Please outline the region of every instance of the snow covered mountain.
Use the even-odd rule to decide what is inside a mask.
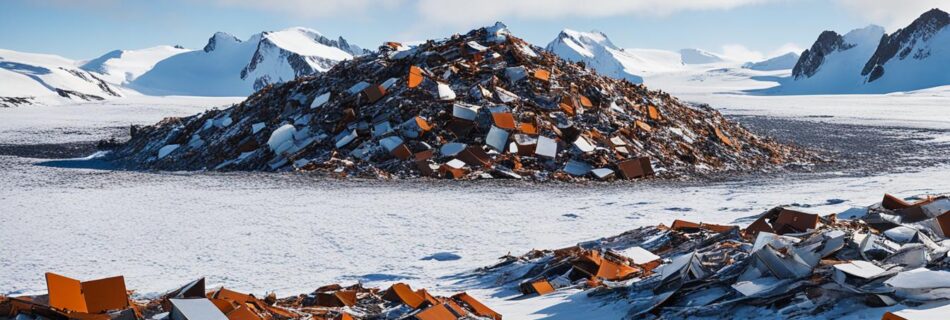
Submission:
[[[80,68],[84,70],[97,73],[105,80],[115,84],[124,84],[132,81],[153,68],[157,62],[178,54],[193,51],[177,46],[157,46],[149,48],[137,50],[114,50],[99,57],[82,63]]]
[[[950,15],[946,12],[936,9],[932,9],[919,17],[908,26],[882,38],[876,50],[864,66],[861,72],[869,86],[883,88],[895,88],[902,90],[901,86],[927,87],[950,84],[950,26]]]
[[[743,68],[762,71],[770,71],[792,69],[800,58],[799,54],[794,52],[790,52],[785,54],[757,62],[750,62],[743,64]]]
[[[717,54],[703,50],[699,49],[691,48],[686,49],[680,49],[681,60],[683,64],[705,64],[720,63],[729,60]]]
[[[797,59],[797,54],[790,54],[759,62],[746,64],[747,68],[743,68],[743,61],[700,49],[684,49],[677,51],[649,49],[620,48],[613,44],[606,35],[600,32],[582,32],[566,29],[547,45],[546,49],[566,60],[584,63],[601,74],[616,78],[622,78],[637,83],[644,83],[650,87],[678,94],[704,92],[725,92],[740,93],[744,90],[768,88],[776,84],[772,79],[787,75]]]
[[[75,61],[54,55],[27,53],[0,49],[0,97],[0,107],[7,107],[37,103],[46,104],[53,104],[69,101],[88,101],[101,100],[112,97],[119,97],[123,95],[121,90],[104,80],[97,74],[80,69]]]
[[[573,62],[582,62],[599,73],[611,77],[625,79],[633,83],[642,83],[644,79],[638,74],[646,64],[641,58],[627,52],[613,44],[606,35],[600,32],[581,32],[568,29],[564,29],[554,40],[547,45],[546,49],[564,59]]]
[[[843,36],[833,31],[823,31],[811,48],[804,51],[799,60],[793,68],[793,76],[795,80],[801,80],[822,79],[826,77],[832,77],[853,74],[853,70],[857,65],[860,73],[861,61],[866,61],[873,52],[878,42],[884,34],[884,29],[878,26],[872,25],[867,27],[853,30]]]
[[[854,30],[842,36],[833,31],[823,31],[810,49],[804,51],[793,69],[792,76],[779,86],[760,92],[770,94],[827,94],[850,93],[883,93],[915,90],[950,84],[950,27],[950,18],[947,13],[938,9],[933,9],[920,16],[907,27],[887,35],[881,27],[875,26]]]
[[[584,63],[601,74],[616,78],[623,78],[635,83],[642,83],[644,79],[655,75],[704,70],[712,68],[719,68],[734,65],[738,66],[737,62],[715,53],[699,49],[683,49],[678,52],[664,50],[652,49],[620,48],[613,44],[605,34],[597,31],[583,32],[568,29],[564,29],[556,38],[547,45],[546,49],[567,60]]]
[[[332,40],[311,29],[301,28],[291,28],[285,30],[255,34],[245,41],[223,32],[218,32],[211,37],[203,50],[181,53],[158,62],[153,68],[130,83],[130,87],[143,93],[153,95],[241,96],[245,96],[268,85],[291,80],[297,77],[326,71],[338,62],[369,52],[359,47],[350,44],[343,38]]]

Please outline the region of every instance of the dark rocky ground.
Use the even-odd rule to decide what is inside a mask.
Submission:
[[[865,176],[885,173],[912,172],[922,168],[950,165],[950,142],[933,141],[935,137],[950,135],[950,130],[907,128],[828,123],[818,119],[796,119],[756,116],[730,116],[730,118],[741,123],[755,133],[773,137],[781,142],[795,144],[816,150],[825,158],[832,161],[811,166],[793,166],[784,171],[772,172],[726,173],[703,177],[684,182],[690,184],[712,181],[735,181],[774,177],[811,179],[832,176]],[[38,164],[52,166],[64,166],[60,159],[85,157],[99,150],[100,140],[64,143],[17,144],[0,144],[0,158],[9,157],[44,159]],[[128,140],[128,127],[95,128],[95,132],[65,131],[60,134],[74,134],[86,136],[99,136],[103,139]],[[430,183],[443,183],[460,186],[472,184],[511,184],[511,181],[469,181],[465,182],[435,181],[428,179]],[[622,184],[677,184],[685,181],[642,181],[618,182]],[[583,186],[618,184],[614,183],[585,182]],[[310,175],[301,175],[291,180],[301,179],[312,182]],[[354,178],[352,183],[367,183]],[[288,179],[287,175],[280,174],[280,179]],[[95,168],[102,168],[102,163],[96,163]],[[530,181],[515,183],[529,185]],[[552,182],[557,186],[564,183]]]
[[[950,135],[950,130],[872,126],[830,123],[815,119],[803,120],[755,116],[733,116],[732,118],[759,134],[771,136],[782,142],[792,143],[818,150],[832,162],[817,166],[816,172],[838,172],[850,175],[869,175],[886,172],[916,171],[914,169],[950,164],[950,142],[935,142],[935,137]]]

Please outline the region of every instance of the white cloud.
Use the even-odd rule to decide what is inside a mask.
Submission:
[[[746,62],[751,61],[759,61],[764,60],[765,56],[760,52],[749,49],[743,45],[737,44],[728,44],[722,46],[722,50],[721,55],[725,58],[730,60]]]
[[[770,58],[786,54],[790,52],[795,52],[793,53],[800,54],[804,51],[804,48],[794,43],[787,43],[780,46],[766,55],[766,58]]]
[[[804,50],[799,46],[793,43],[786,43],[767,53],[763,53],[762,51],[753,50],[741,44],[726,44],[721,47],[721,51],[717,54],[728,60],[743,62],[756,62],[775,57],[786,54],[790,52],[800,53]]]
[[[863,18],[870,23],[881,25],[885,27],[890,33],[899,28],[905,27],[927,10],[934,8],[939,8],[946,11],[950,8],[950,3],[946,0],[837,0],[837,3],[853,13]]]
[[[695,10],[729,9],[741,6],[767,2],[775,0],[579,0],[481,0],[475,3],[471,1],[418,0],[418,11],[426,22],[439,24],[458,25],[484,24],[511,17],[534,19],[552,19],[568,17],[602,17],[624,15],[666,15],[680,11]]]
[[[664,15],[687,10],[729,9],[741,6],[781,0],[579,0],[481,0],[477,1],[465,0],[272,0],[268,1],[252,0],[192,0],[190,1],[209,2],[224,6],[234,6],[281,12],[307,17],[324,17],[342,14],[363,15],[378,10],[387,10],[402,6],[412,6],[420,17],[418,23],[432,25],[468,26],[474,24],[483,24],[514,17],[533,19],[554,19],[574,16],[591,17],[600,17],[624,15]]]
[[[223,6],[233,6],[281,12],[300,17],[328,17],[336,15],[362,15],[370,12],[374,10],[385,9],[390,9],[404,4],[407,0],[272,0],[268,1],[254,0],[193,0],[191,1],[211,2]]]

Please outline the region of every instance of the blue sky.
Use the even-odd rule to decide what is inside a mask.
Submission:
[[[386,40],[404,41],[443,37],[501,20],[517,35],[537,45],[547,44],[563,27],[583,31],[598,30],[607,34],[616,45],[623,47],[667,49],[698,48],[752,59],[808,47],[823,30],[847,31],[873,23],[884,26],[889,32],[908,23],[929,8],[938,7],[947,10],[947,0],[575,0],[284,0],[266,1],[250,0],[3,0],[0,7],[0,48],[31,52],[52,53],[75,59],[89,59],[115,49],[134,49],[166,44],[200,49],[215,31],[224,31],[245,39],[254,33],[296,26],[313,28],[330,37],[342,36],[351,42],[373,49]]]

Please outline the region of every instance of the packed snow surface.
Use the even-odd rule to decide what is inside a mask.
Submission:
[[[580,186],[491,183],[336,181],[296,174],[115,171],[83,168],[90,160],[74,162],[0,154],[0,199],[5,214],[0,215],[0,243],[14,243],[0,259],[0,293],[21,294],[45,291],[43,272],[53,271],[84,279],[123,273],[129,286],[148,296],[173,288],[203,275],[212,283],[250,292],[277,291],[278,295],[302,294],[326,283],[361,281],[378,286],[401,280],[442,293],[466,289],[503,314],[513,319],[570,318],[571,311],[583,310],[595,318],[612,319],[626,311],[588,299],[583,292],[564,291],[524,301],[506,299],[514,293],[467,287],[455,278],[478,267],[490,265],[507,252],[519,254],[534,248],[557,248],[643,226],[683,219],[720,223],[738,223],[778,204],[810,204],[800,210],[821,213],[839,212],[878,201],[883,192],[908,195],[950,191],[950,171],[947,167],[924,168],[903,173],[806,179],[766,178],[743,181],[689,184],[647,183],[620,186],[602,185]],[[193,114],[205,108],[234,102],[240,99],[144,98],[137,100],[0,110],[0,144],[27,146],[36,144],[92,141],[122,132],[132,123],[152,123],[165,117]],[[788,107],[795,105],[836,105],[849,121],[950,129],[949,113],[931,114],[947,105],[948,95],[939,90],[923,94],[876,96],[740,97],[724,95],[695,95],[729,105],[745,105],[748,109],[725,109],[731,111],[821,121],[828,119],[810,117],[820,109]],[[906,119],[889,119],[898,109],[909,114]]]

